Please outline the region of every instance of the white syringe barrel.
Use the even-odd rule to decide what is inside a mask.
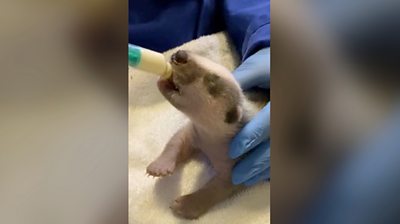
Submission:
[[[141,70],[158,75],[165,79],[169,78],[171,76],[172,72],[171,64],[166,60],[163,54],[147,49],[130,44],[128,46],[128,54],[129,64],[137,69]]]

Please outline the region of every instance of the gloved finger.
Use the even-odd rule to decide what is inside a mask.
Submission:
[[[267,168],[267,169],[253,177],[246,181],[244,183],[245,186],[251,186],[261,181],[268,180],[266,179],[270,178],[270,168]]]
[[[270,79],[270,48],[265,48],[260,50],[245,60],[233,73],[234,76],[239,83],[242,89],[246,90],[247,89],[258,86],[258,87],[267,88],[269,87]]]
[[[261,111],[257,113],[255,117],[240,130],[238,134],[234,137],[230,144],[229,156],[233,159],[235,159],[240,156],[252,149],[258,145],[262,142],[267,140],[269,136],[270,128],[270,101]]]
[[[249,180],[269,168],[270,164],[270,145],[269,140],[260,144],[245,157],[237,163],[233,170],[232,175],[232,182],[236,185],[241,184]]]

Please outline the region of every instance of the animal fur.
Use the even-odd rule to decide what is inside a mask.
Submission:
[[[179,197],[172,203],[171,208],[175,214],[188,219],[195,219],[207,212],[211,207],[243,189],[243,185],[234,186],[231,182],[231,171],[236,161],[228,158],[229,143],[235,135],[257,112],[259,108],[248,101],[230,71],[224,67],[206,58],[185,50],[180,50],[171,56],[171,62],[173,70],[173,76],[168,80],[158,80],[158,87],[163,96],[175,107],[189,117],[190,121],[175,134],[167,144],[159,157],[147,167],[147,174],[158,177],[172,174],[178,164],[187,161],[197,152],[201,152],[206,155],[216,173],[202,188],[190,194]]]

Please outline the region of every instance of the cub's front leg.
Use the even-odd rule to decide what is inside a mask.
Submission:
[[[162,153],[148,166],[146,170],[148,174],[153,176],[160,177],[172,174],[178,164],[185,161],[191,157],[195,151],[193,145],[193,128],[191,122],[189,124],[178,130],[169,141],[165,147]]]

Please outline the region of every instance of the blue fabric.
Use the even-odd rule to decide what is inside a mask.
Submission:
[[[270,0],[226,0],[223,8],[224,12],[224,18],[226,22],[226,27],[229,34],[238,50],[241,54],[243,60],[259,50],[270,46]]]
[[[166,1],[152,0],[129,0],[129,43],[137,45],[157,51],[162,52],[197,38],[201,36],[211,34],[226,29],[243,60],[259,50],[270,46],[270,4],[269,0],[228,0],[224,1],[218,0],[170,0]]]

